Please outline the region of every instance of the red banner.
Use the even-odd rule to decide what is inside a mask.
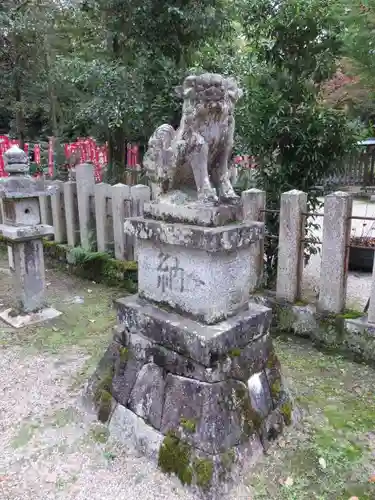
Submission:
[[[53,178],[54,170],[54,138],[52,137],[49,138],[48,151],[48,168],[49,176]]]
[[[98,145],[94,139],[90,138],[77,138],[76,142],[64,145],[64,151],[67,162],[73,153],[78,157],[74,162],[76,165],[76,161],[85,162],[91,162],[95,168],[95,177],[97,181],[101,181],[103,168],[108,162],[108,144],[102,145]],[[8,136],[0,136],[0,177],[6,176],[4,169],[4,165],[3,154],[13,145],[19,145],[19,140],[9,139]],[[139,149],[137,145],[128,144],[126,150],[126,163],[129,168],[134,168],[140,163],[139,156]],[[54,161],[54,138],[50,136],[48,144],[48,170],[49,176],[53,177],[55,168]],[[35,161],[39,166],[41,163],[41,146],[37,144],[33,148]],[[29,144],[25,143],[24,149],[27,154],[29,149]],[[124,167],[125,165],[125,157],[124,159]]]
[[[38,145],[34,145],[34,160],[37,165],[40,165],[41,163],[41,155],[40,146]]]

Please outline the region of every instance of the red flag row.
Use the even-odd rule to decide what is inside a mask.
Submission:
[[[95,177],[97,181],[101,181],[103,172],[103,168],[108,164],[108,149],[107,144],[99,146],[93,138],[78,138],[76,142],[63,145],[66,161],[72,166],[82,162],[91,162],[95,167]],[[8,175],[4,170],[4,165],[3,154],[13,145],[19,145],[19,141],[10,139],[8,136],[0,136],[0,178]],[[139,164],[139,149],[137,145],[127,144],[127,167],[133,168]],[[54,156],[54,138],[50,136],[48,147],[48,173],[51,178],[53,176],[55,163]],[[34,162],[39,165],[41,164],[41,146],[37,144],[33,146]],[[29,153],[29,146],[26,142],[24,149],[25,153]]]

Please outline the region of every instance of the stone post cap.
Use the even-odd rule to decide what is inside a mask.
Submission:
[[[7,172],[10,174],[24,174],[24,175],[29,173],[29,162],[28,155],[21,149],[16,145],[14,145],[3,154],[5,170]]]
[[[43,179],[35,179],[29,176],[17,175],[12,175],[0,181],[0,198],[11,199],[33,198],[41,196],[50,196],[56,193],[58,186],[55,184],[47,182]]]

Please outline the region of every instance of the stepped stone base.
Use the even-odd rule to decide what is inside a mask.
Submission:
[[[89,385],[88,391],[94,399],[99,419],[108,422],[111,434],[124,443],[132,442],[141,452],[156,461],[164,472],[176,474],[184,484],[190,485],[207,498],[222,498],[223,491],[242,467],[256,460],[282,432],[285,425],[291,424],[293,417],[292,403],[285,386],[269,333],[271,310],[263,306],[251,303],[243,310],[229,319],[213,325],[206,325],[153,305],[138,296],[117,300],[118,324],[112,341]]]

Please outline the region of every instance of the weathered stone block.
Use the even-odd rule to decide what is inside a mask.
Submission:
[[[164,398],[164,390],[165,384],[162,368],[153,363],[148,363],[142,367],[138,374],[136,381],[130,395],[128,406],[133,412],[157,429],[160,430]]]
[[[166,222],[173,222],[197,225],[199,226],[212,227],[222,226],[242,220],[242,207],[240,204],[234,205],[211,205],[196,201],[177,200],[175,195],[166,195],[165,196],[145,205],[144,210],[144,217],[158,220],[162,220]],[[179,191],[178,195],[181,197],[182,195]]]
[[[243,248],[230,252],[219,252],[212,254],[205,251],[169,245],[163,245],[155,246],[153,242],[140,240],[138,248],[138,288],[140,296],[158,303],[165,304],[202,322],[212,324],[234,314],[248,302],[250,286],[249,280],[250,272],[250,263],[248,249]]]
[[[9,226],[4,224],[0,224],[0,235],[6,239],[15,242],[21,242],[30,240],[38,238],[43,238],[54,234],[54,230],[53,226],[44,225],[40,224],[35,226]]]
[[[243,248],[247,248],[256,241],[264,237],[264,224],[256,222],[246,222],[211,228],[207,227],[192,225],[172,223],[168,223],[140,217],[134,217],[126,220],[124,227],[125,232],[141,240],[149,241],[158,245],[162,244],[176,246],[180,249],[185,248],[201,250],[211,253],[216,253],[226,251],[233,251]]]
[[[265,418],[270,412],[272,408],[272,400],[269,386],[267,378],[265,372],[254,373],[249,379],[248,384],[251,404],[254,410],[259,414],[260,418]]]
[[[248,307],[227,320],[214,325],[205,325],[176,313],[163,310],[136,296],[116,300],[119,323],[124,325],[132,333],[139,333],[154,342],[189,358],[209,368],[216,367],[219,361],[234,349],[242,349],[252,341],[258,339],[268,333],[272,317],[270,309],[260,305],[249,303]]]
[[[39,200],[36,196],[35,198],[17,199],[3,199],[4,223],[14,226],[27,225],[35,225],[41,222],[39,203]]]
[[[186,441],[203,451],[211,454],[220,453],[244,441],[254,434],[258,425],[256,415],[251,406],[248,391],[245,385],[238,381],[231,380],[214,384],[210,384],[169,374],[168,373],[165,390],[165,400],[161,428],[164,435],[170,432],[183,432]]]
[[[139,372],[143,366],[145,362],[134,359],[130,357],[130,358],[120,363],[120,367],[116,371],[113,377],[112,386],[112,393],[114,398],[122,405],[127,406],[130,394],[133,388]]]
[[[161,345],[151,341],[142,335],[131,333],[129,336],[129,350],[133,358],[147,362],[153,362],[168,372],[189,378],[211,383],[218,382],[231,378],[242,381],[246,383],[251,375],[264,369],[273,352],[272,339],[268,334],[255,341],[251,341],[248,345],[241,349],[235,348],[230,349],[227,354],[214,361],[212,367],[208,368],[201,364],[191,359]]]
[[[251,375],[264,369],[269,358],[273,350],[272,340],[271,336],[267,334],[249,343],[248,345],[241,349],[232,348],[229,352],[230,364],[228,371],[223,367],[227,376],[245,382],[247,382]]]
[[[146,456],[157,462],[160,447],[161,447],[164,437],[161,433],[157,431],[152,427],[146,424],[143,419],[139,417],[130,410],[119,404],[118,404],[114,411],[109,424],[109,430],[112,438],[114,438],[119,442],[128,445],[131,443],[142,453]]]
[[[284,420],[283,416],[280,411],[276,409],[263,421],[260,430],[260,436],[261,442],[265,451],[268,451],[273,441],[274,441],[282,434],[284,427]]]
[[[217,382],[225,379],[227,375],[220,370],[207,368],[200,364],[195,362],[190,359],[179,354],[158,344],[149,342],[149,346],[145,350],[144,354],[146,359],[155,363],[159,366],[163,367],[165,371],[171,373],[205,382]],[[142,337],[137,335],[136,337]]]

